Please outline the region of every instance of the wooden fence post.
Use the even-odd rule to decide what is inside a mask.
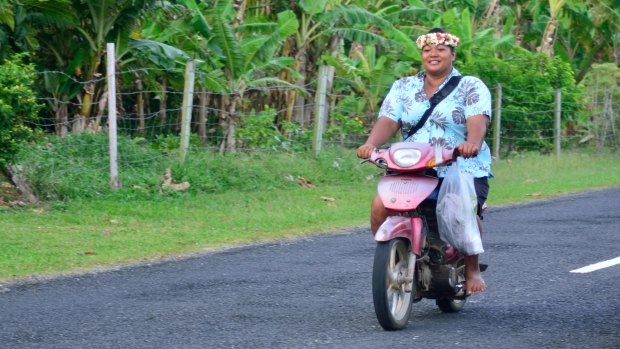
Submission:
[[[319,69],[319,77],[315,100],[315,115],[314,126],[313,149],[317,156],[320,152],[322,147],[323,137],[326,127],[328,110],[327,95],[326,97],[328,82],[329,84],[328,77],[330,70],[335,69],[334,67],[322,65]]]
[[[496,99],[495,114],[493,120],[493,126],[494,124],[493,133],[493,139],[494,137],[493,146],[493,154],[497,162],[500,158],[500,144],[501,122],[501,114],[502,102],[501,104],[502,96],[502,87],[501,83],[498,83],[496,89]]]
[[[107,74],[108,96],[108,112],[109,134],[109,149],[110,171],[110,185],[113,190],[119,189],[118,163],[117,142],[116,93],[115,66],[115,47],[114,43],[107,43]]]
[[[555,104],[554,113],[555,117],[554,138],[556,158],[559,160],[561,151],[561,89],[555,89]]]
[[[182,106],[182,119],[180,140],[180,162],[184,163],[189,146],[189,140],[190,136],[193,102],[194,85],[195,77],[195,62],[192,60],[187,62],[184,77],[185,81],[184,88]]]

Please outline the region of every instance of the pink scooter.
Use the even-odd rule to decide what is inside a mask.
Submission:
[[[388,217],[378,230],[374,238],[377,242],[373,268],[372,286],[375,312],[381,326],[386,330],[398,330],[406,327],[410,316],[412,304],[425,298],[434,299],[438,307],[444,312],[459,312],[467,301],[463,283],[465,279],[465,269],[463,257],[457,250],[440,239],[437,229],[435,210],[439,179],[432,175],[432,168],[439,165],[447,165],[456,160],[457,154],[452,150],[438,149],[428,144],[404,142],[393,144],[389,149],[376,149],[368,160],[377,166],[386,170],[387,174],[380,179],[378,185],[378,193],[385,207],[400,214]]]

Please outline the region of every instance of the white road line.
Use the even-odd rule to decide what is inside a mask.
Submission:
[[[620,264],[620,257],[618,257],[613,259],[593,264],[577,269],[570,271],[572,273],[587,273],[595,271],[601,269],[613,266],[619,264]]]

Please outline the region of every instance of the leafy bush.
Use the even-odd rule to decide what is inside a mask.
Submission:
[[[276,110],[266,106],[265,109],[257,113],[253,109],[250,114],[242,119],[241,123],[237,129],[237,137],[243,149],[262,149],[292,151],[302,151],[307,149],[310,142],[311,130],[304,130],[297,124],[286,121],[280,121],[280,129],[277,128],[274,122],[276,115]]]
[[[20,54],[12,57],[4,62],[0,67],[0,167],[5,166],[7,162],[12,162],[19,149],[20,144],[33,139],[34,135],[33,129],[28,126],[28,123],[36,120],[38,116],[38,112],[41,107],[36,100],[36,96],[32,89],[35,79],[35,72],[33,64],[23,64],[24,54]]]
[[[330,123],[324,135],[325,139],[339,144],[343,146],[350,145],[358,146],[362,142],[369,128],[364,123],[362,118],[358,115],[347,115],[334,111],[330,116]]]
[[[555,89],[560,89],[562,93],[562,105],[571,106],[562,110],[562,115],[564,123],[574,120],[582,104],[582,90],[576,86],[573,71],[569,64],[558,58],[552,58],[542,53],[533,53],[520,49],[514,49],[500,60],[491,53],[487,54],[480,54],[478,59],[472,60],[465,65],[457,64],[463,74],[476,76],[482,79],[492,91],[500,82],[502,86],[502,101],[501,136],[505,141],[502,147],[506,154],[516,151],[530,150],[548,152],[552,149],[554,137],[554,119]]]
[[[237,130],[237,138],[241,143],[241,148],[275,149],[273,150],[280,148],[284,140],[283,136],[275,126],[274,121],[276,113],[273,109],[266,107],[265,109],[257,113],[253,109],[250,115],[243,118],[240,126]]]

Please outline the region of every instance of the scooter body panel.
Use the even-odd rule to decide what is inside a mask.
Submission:
[[[417,217],[395,216],[389,216],[379,228],[374,238],[378,242],[384,242],[399,238],[404,238],[410,241],[411,250],[416,256],[421,256],[422,246],[424,238],[422,229],[423,223],[421,218]]]
[[[409,174],[398,174],[396,175],[386,175],[379,180],[378,187],[378,193],[383,203],[384,207],[390,210],[401,212],[411,211],[418,207],[433,191],[436,188],[439,181],[438,178],[421,175]]]

